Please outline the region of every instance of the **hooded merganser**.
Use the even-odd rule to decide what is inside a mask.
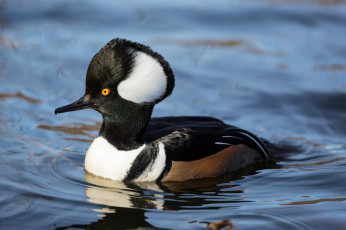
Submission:
[[[238,169],[261,159],[268,159],[268,151],[264,143],[253,134],[248,131],[228,125],[217,119],[210,117],[173,117],[151,118],[154,106],[170,95],[175,85],[174,74],[168,62],[159,54],[153,51],[150,47],[123,39],[118,38],[110,41],[94,56],[89,65],[86,76],[86,90],[83,97],[73,103],[56,109],[54,114],[90,108],[102,113],[103,122],[98,136],[92,143],[87,152],[85,159],[85,170],[89,173],[106,178],[122,181],[180,181],[219,176]]]

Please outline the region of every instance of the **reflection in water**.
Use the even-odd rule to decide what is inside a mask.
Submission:
[[[68,229],[72,228],[89,229],[129,229],[141,227],[150,227],[150,229],[155,229],[152,225],[147,222],[145,216],[146,211],[143,209],[149,209],[162,210],[164,202],[163,197],[163,192],[158,184],[151,182],[145,183],[128,183],[128,184],[99,177],[90,174],[86,174],[85,179],[89,184],[86,188],[87,201],[94,203],[98,205],[102,205],[102,207],[93,209],[93,211],[99,213],[98,216],[102,218],[87,225],[80,225],[76,224],[57,228],[58,229]]]
[[[130,183],[126,184],[119,181],[115,181],[95,176],[90,174],[86,174],[85,178],[88,183],[93,184],[93,186],[89,186],[86,190],[86,194],[89,202],[92,202],[98,204],[105,205],[116,208],[120,207],[127,208],[142,208],[163,209],[162,191],[157,183],[152,182]],[[147,190],[153,191],[150,196],[143,196],[143,191]]]
[[[227,202],[229,207],[235,208],[239,207],[239,202],[248,202],[240,196],[245,192],[237,187],[238,185],[229,183],[228,181],[239,179],[246,175],[256,174],[256,170],[258,170],[261,165],[253,165],[221,178],[211,178],[196,180],[187,182],[168,182],[164,183],[146,182],[137,182],[125,183],[99,177],[89,174],[84,175],[87,183],[86,190],[87,201],[101,206],[92,209],[101,219],[86,225],[75,224],[57,228],[58,229],[80,228],[83,229],[128,229],[142,227],[149,227],[155,229],[151,224],[146,221],[146,216],[152,214],[151,210],[156,211],[161,210],[169,214],[178,214],[184,217],[188,222],[204,228],[210,222],[206,221],[201,221],[193,215],[185,213],[177,213],[181,210],[192,210],[196,211],[205,209],[216,208],[221,204]],[[216,221],[215,226],[226,221]],[[223,219],[221,214],[217,219],[219,220]],[[171,226],[175,229],[180,228]],[[232,223],[227,220],[226,223]],[[232,226],[232,224],[227,225]]]
[[[201,207],[205,205],[215,203],[209,199],[217,198],[221,189],[233,189],[232,196],[235,201],[239,203],[239,196],[243,191],[232,188],[236,185],[227,184],[214,187],[222,182],[225,182],[225,178],[216,178],[192,181],[188,183],[172,182],[160,184],[152,182],[137,182],[125,183],[111,180],[95,176],[90,174],[86,174],[85,179],[89,184],[86,189],[87,201],[103,206],[92,210],[97,212],[100,219],[87,225],[79,225],[77,224],[56,228],[59,229],[80,228],[85,229],[128,229],[142,227],[150,227],[150,229],[156,229],[146,221],[146,214],[152,210],[156,210],[177,211],[181,209],[182,205],[186,207]],[[209,222],[198,221],[187,215],[190,223],[196,223],[203,227]],[[186,201],[181,201],[181,206],[176,204],[177,199],[182,199]],[[225,195],[228,194],[228,191],[224,191]]]
[[[118,208],[115,213],[107,213],[103,218],[91,223],[86,225],[76,224],[56,228],[57,230],[70,229],[94,229],[98,230],[113,229],[137,229],[141,228],[150,229],[156,229],[150,224],[146,221],[145,212],[147,211],[140,209],[136,209]]]

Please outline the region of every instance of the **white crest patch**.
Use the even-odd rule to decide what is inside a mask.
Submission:
[[[137,52],[135,58],[134,67],[132,71],[127,78],[118,85],[118,92],[120,96],[126,100],[131,101],[136,103],[151,102],[161,98],[165,93],[167,86],[167,77],[164,72],[163,68],[159,62],[152,57],[142,52]]]

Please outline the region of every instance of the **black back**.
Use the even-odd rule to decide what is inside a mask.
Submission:
[[[161,118],[152,118],[143,136],[143,140],[148,143],[156,140],[163,143],[168,157],[174,161],[191,161],[200,159],[220,151],[232,145],[243,144],[258,151],[264,158],[268,158],[268,151],[264,143],[257,137],[253,134],[245,130],[226,124],[219,120],[211,117],[163,117]]]

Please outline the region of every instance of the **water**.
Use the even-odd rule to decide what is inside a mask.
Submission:
[[[210,1],[206,0],[165,2],[132,0],[124,2],[80,0],[74,1],[59,0],[5,1],[0,2],[0,189],[0,229],[136,229],[140,228],[191,229],[206,229],[206,223],[227,219],[231,220],[236,229],[346,229],[346,168],[346,102],[346,3],[342,1],[288,1]],[[167,58],[176,74],[176,88],[171,97],[156,107],[154,116],[181,115],[211,115],[251,131],[281,146],[286,153],[276,154],[274,163],[255,168],[250,167],[223,178],[209,179],[186,183],[158,184],[154,183],[126,184],[101,179],[86,174],[83,169],[85,151],[97,134],[101,118],[95,111],[83,111],[54,116],[54,109],[78,99],[83,93],[86,68],[93,55],[107,42],[115,37],[123,37],[149,45]]]

